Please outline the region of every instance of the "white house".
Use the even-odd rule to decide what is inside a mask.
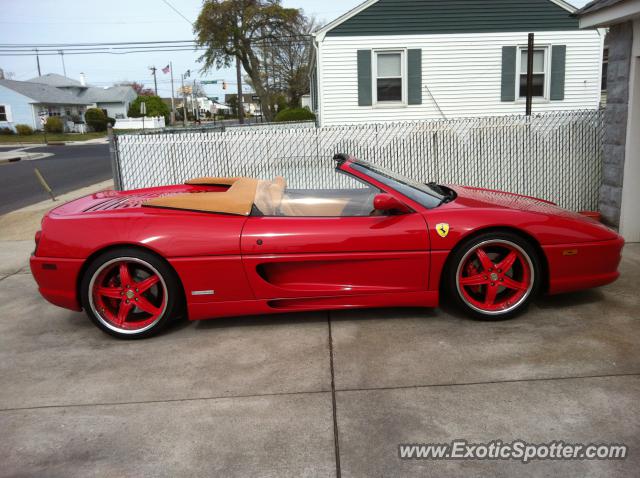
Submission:
[[[600,99],[602,53],[604,30],[579,30],[578,21],[572,14],[576,9],[561,0],[369,0],[314,33],[314,54],[312,76],[312,106],[323,126],[353,123],[399,121],[524,113],[528,33],[535,33],[533,112],[598,108]]]

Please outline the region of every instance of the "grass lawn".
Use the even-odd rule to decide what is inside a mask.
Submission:
[[[74,133],[64,133],[58,134],[48,133],[46,136],[48,142],[57,141],[67,142],[78,141],[83,141],[93,139],[101,138],[106,136],[106,132],[91,132],[86,134]],[[44,144],[44,134],[40,132],[29,135],[0,135],[0,144]]]

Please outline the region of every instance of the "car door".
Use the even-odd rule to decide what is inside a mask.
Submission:
[[[428,285],[429,251],[427,228],[422,214],[412,212],[406,214],[382,216],[300,217],[249,217],[243,229],[241,240],[242,259],[248,279],[257,299],[325,297],[409,292],[426,290]]]

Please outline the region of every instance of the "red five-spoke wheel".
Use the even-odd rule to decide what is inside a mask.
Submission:
[[[511,317],[526,305],[536,289],[538,282],[538,268],[536,255],[531,245],[517,236],[505,233],[506,235],[489,234],[472,241],[456,253],[454,257],[452,284],[459,303],[477,317],[498,319]]]
[[[82,285],[82,295],[83,305],[88,315],[100,328],[113,335],[123,338],[135,338],[149,335],[159,329],[174,309],[177,286],[174,272],[160,259],[149,252],[123,249],[111,251],[99,257],[89,266]]]

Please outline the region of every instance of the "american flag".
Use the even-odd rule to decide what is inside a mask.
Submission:
[[[170,72],[170,65],[167,65],[166,67],[162,69],[162,71],[165,75],[166,74]]]

